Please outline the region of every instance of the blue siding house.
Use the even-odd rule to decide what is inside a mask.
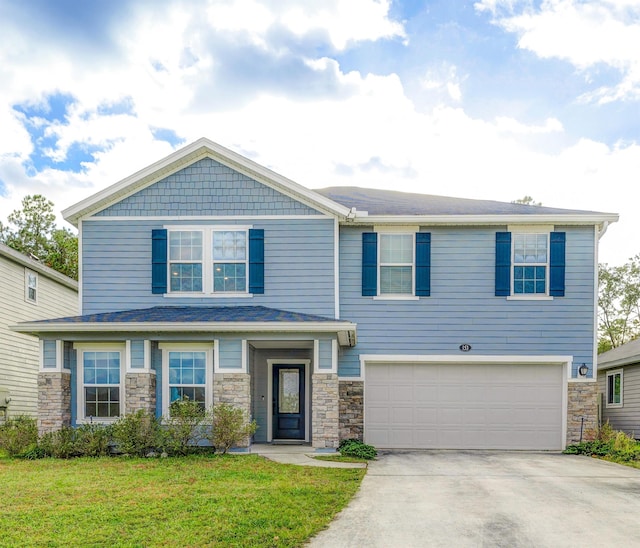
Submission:
[[[382,448],[561,449],[596,422],[595,341],[598,241],[615,214],[347,187],[310,190],[204,138],[62,212],[79,229],[81,248],[81,316],[21,323],[16,329],[42,339],[41,396],[46,423],[60,426],[111,420],[141,408],[167,417],[171,401],[186,396],[207,406],[224,401],[238,406],[259,423],[252,443],[300,442],[317,448],[336,447],[341,439],[356,437]]]

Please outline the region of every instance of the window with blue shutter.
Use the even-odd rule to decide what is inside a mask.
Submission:
[[[511,232],[496,232],[495,281],[495,296],[509,296],[511,291],[511,283],[510,279],[511,265]]]
[[[566,232],[552,232],[550,235],[550,257],[549,290],[549,295],[554,296],[565,296],[565,264],[566,242]]]
[[[152,229],[152,294],[163,294],[167,292],[167,229]]]
[[[255,294],[264,294],[264,229],[249,229],[249,292]]]
[[[416,246],[415,269],[416,267],[415,282],[415,296],[430,296],[430,278],[431,256],[431,234],[426,232],[417,232],[415,238]]]
[[[362,233],[362,296],[373,296],[377,295],[377,272],[378,268],[377,261],[377,233]]]

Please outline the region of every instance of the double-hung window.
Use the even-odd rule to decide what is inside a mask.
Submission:
[[[380,258],[379,267],[379,295],[413,295],[414,245],[414,234],[380,234],[379,236],[379,254]]]
[[[606,407],[623,407],[623,370],[618,370],[607,372],[606,379]]]
[[[37,303],[38,283],[38,277],[37,273],[29,270],[25,270],[25,301],[33,303]]]
[[[115,419],[124,413],[124,397],[122,366],[123,349],[110,346],[79,347],[78,364],[78,389],[79,393],[78,404],[78,419],[83,420],[106,420]]]
[[[213,293],[226,292],[242,293],[247,291],[247,230],[213,230],[212,235],[213,279]]]
[[[547,295],[548,244],[548,233],[515,233],[513,237],[513,295]]]
[[[177,230],[169,232],[169,253],[170,287],[171,292],[202,292],[203,288],[203,232],[199,230]]]

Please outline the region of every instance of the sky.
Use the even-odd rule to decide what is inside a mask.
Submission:
[[[639,180],[640,176],[640,0],[304,0],[20,0],[0,0],[0,220],[4,221],[26,195],[41,194],[53,201],[57,212],[126,177],[201,137],[207,137],[311,189],[345,185],[510,202],[528,195],[545,206],[619,213],[620,221],[610,226],[600,243],[600,261],[616,266],[640,252]]]

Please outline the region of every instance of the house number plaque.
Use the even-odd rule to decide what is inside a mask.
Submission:
[[[459,349],[463,352],[469,352],[472,348],[470,344],[461,344],[459,347]]]

